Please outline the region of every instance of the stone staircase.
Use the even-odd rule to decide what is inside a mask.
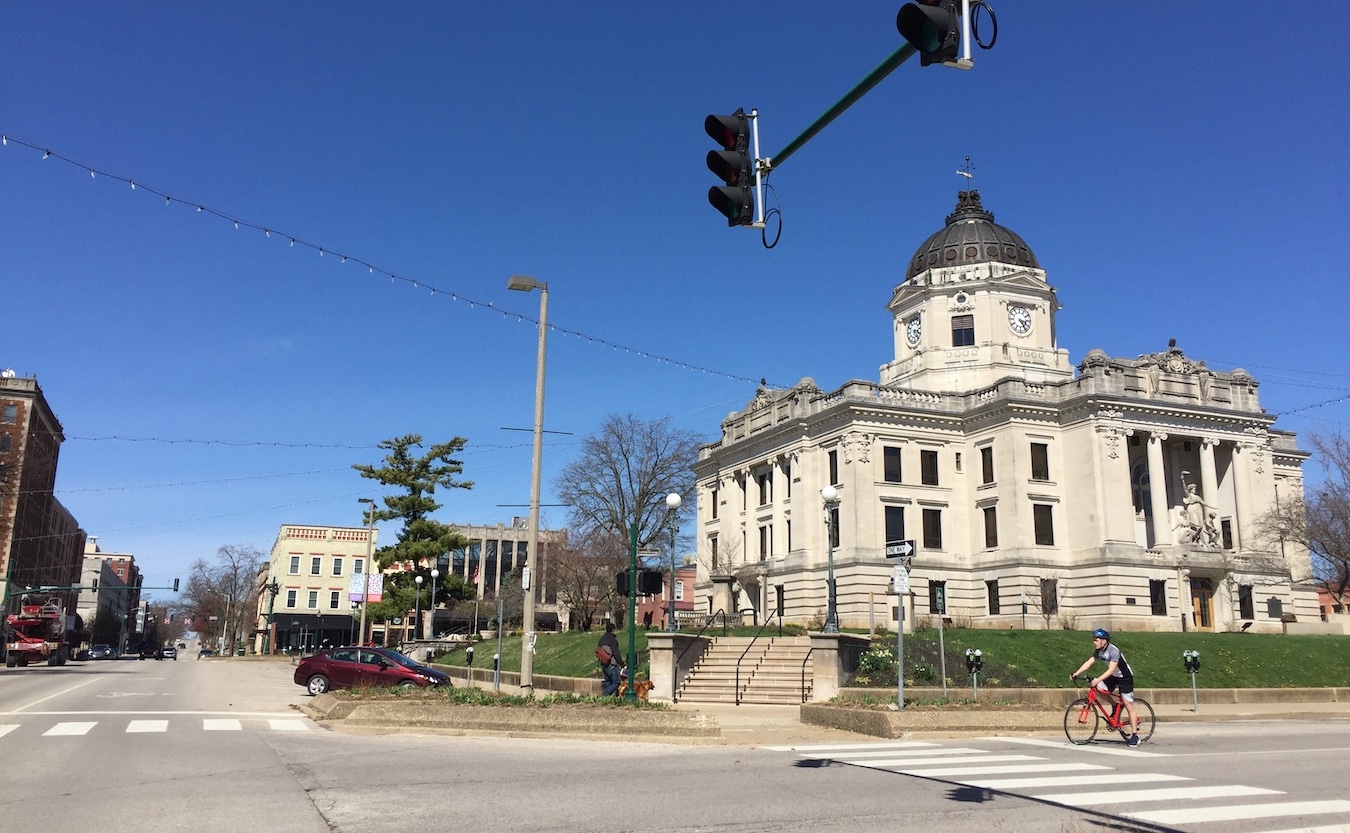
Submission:
[[[810,696],[812,685],[812,669],[807,658],[811,650],[810,637],[761,637],[752,644],[752,637],[717,637],[700,660],[681,681],[677,699],[682,702],[736,703],[737,663],[740,663],[739,684],[742,703],[769,704],[800,704]],[[805,693],[801,674],[806,663]]]

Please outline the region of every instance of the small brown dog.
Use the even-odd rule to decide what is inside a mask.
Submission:
[[[638,680],[635,689],[638,698],[644,700],[648,700],[648,695],[654,684],[649,680]],[[628,686],[626,678],[621,683],[618,692],[618,696],[622,697],[626,694]]]

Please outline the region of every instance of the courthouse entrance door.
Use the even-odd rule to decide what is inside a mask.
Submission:
[[[1214,627],[1213,616],[1213,603],[1214,585],[1211,579],[1192,576],[1190,582],[1193,612],[1192,621],[1197,630],[1212,631]]]

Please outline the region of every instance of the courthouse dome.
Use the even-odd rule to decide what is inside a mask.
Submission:
[[[977,190],[959,192],[956,208],[946,219],[945,227],[932,235],[919,247],[911,259],[905,278],[909,280],[925,270],[945,266],[958,266],[989,262],[998,262],[1039,269],[1038,259],[1018,234],[994,222],[994,215],[983,208]]]

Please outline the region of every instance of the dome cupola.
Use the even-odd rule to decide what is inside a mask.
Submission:
[[[1020,236],[1007,228],[994,222],[994,215],[982,206],[978,191],[959,191],[956,209],[946,217],[945,227],[932,235],[919,247],[911,259],[905,278],[907,281],[928,269],[990,262],[998,262],[1039,269],[1037,258]]]

